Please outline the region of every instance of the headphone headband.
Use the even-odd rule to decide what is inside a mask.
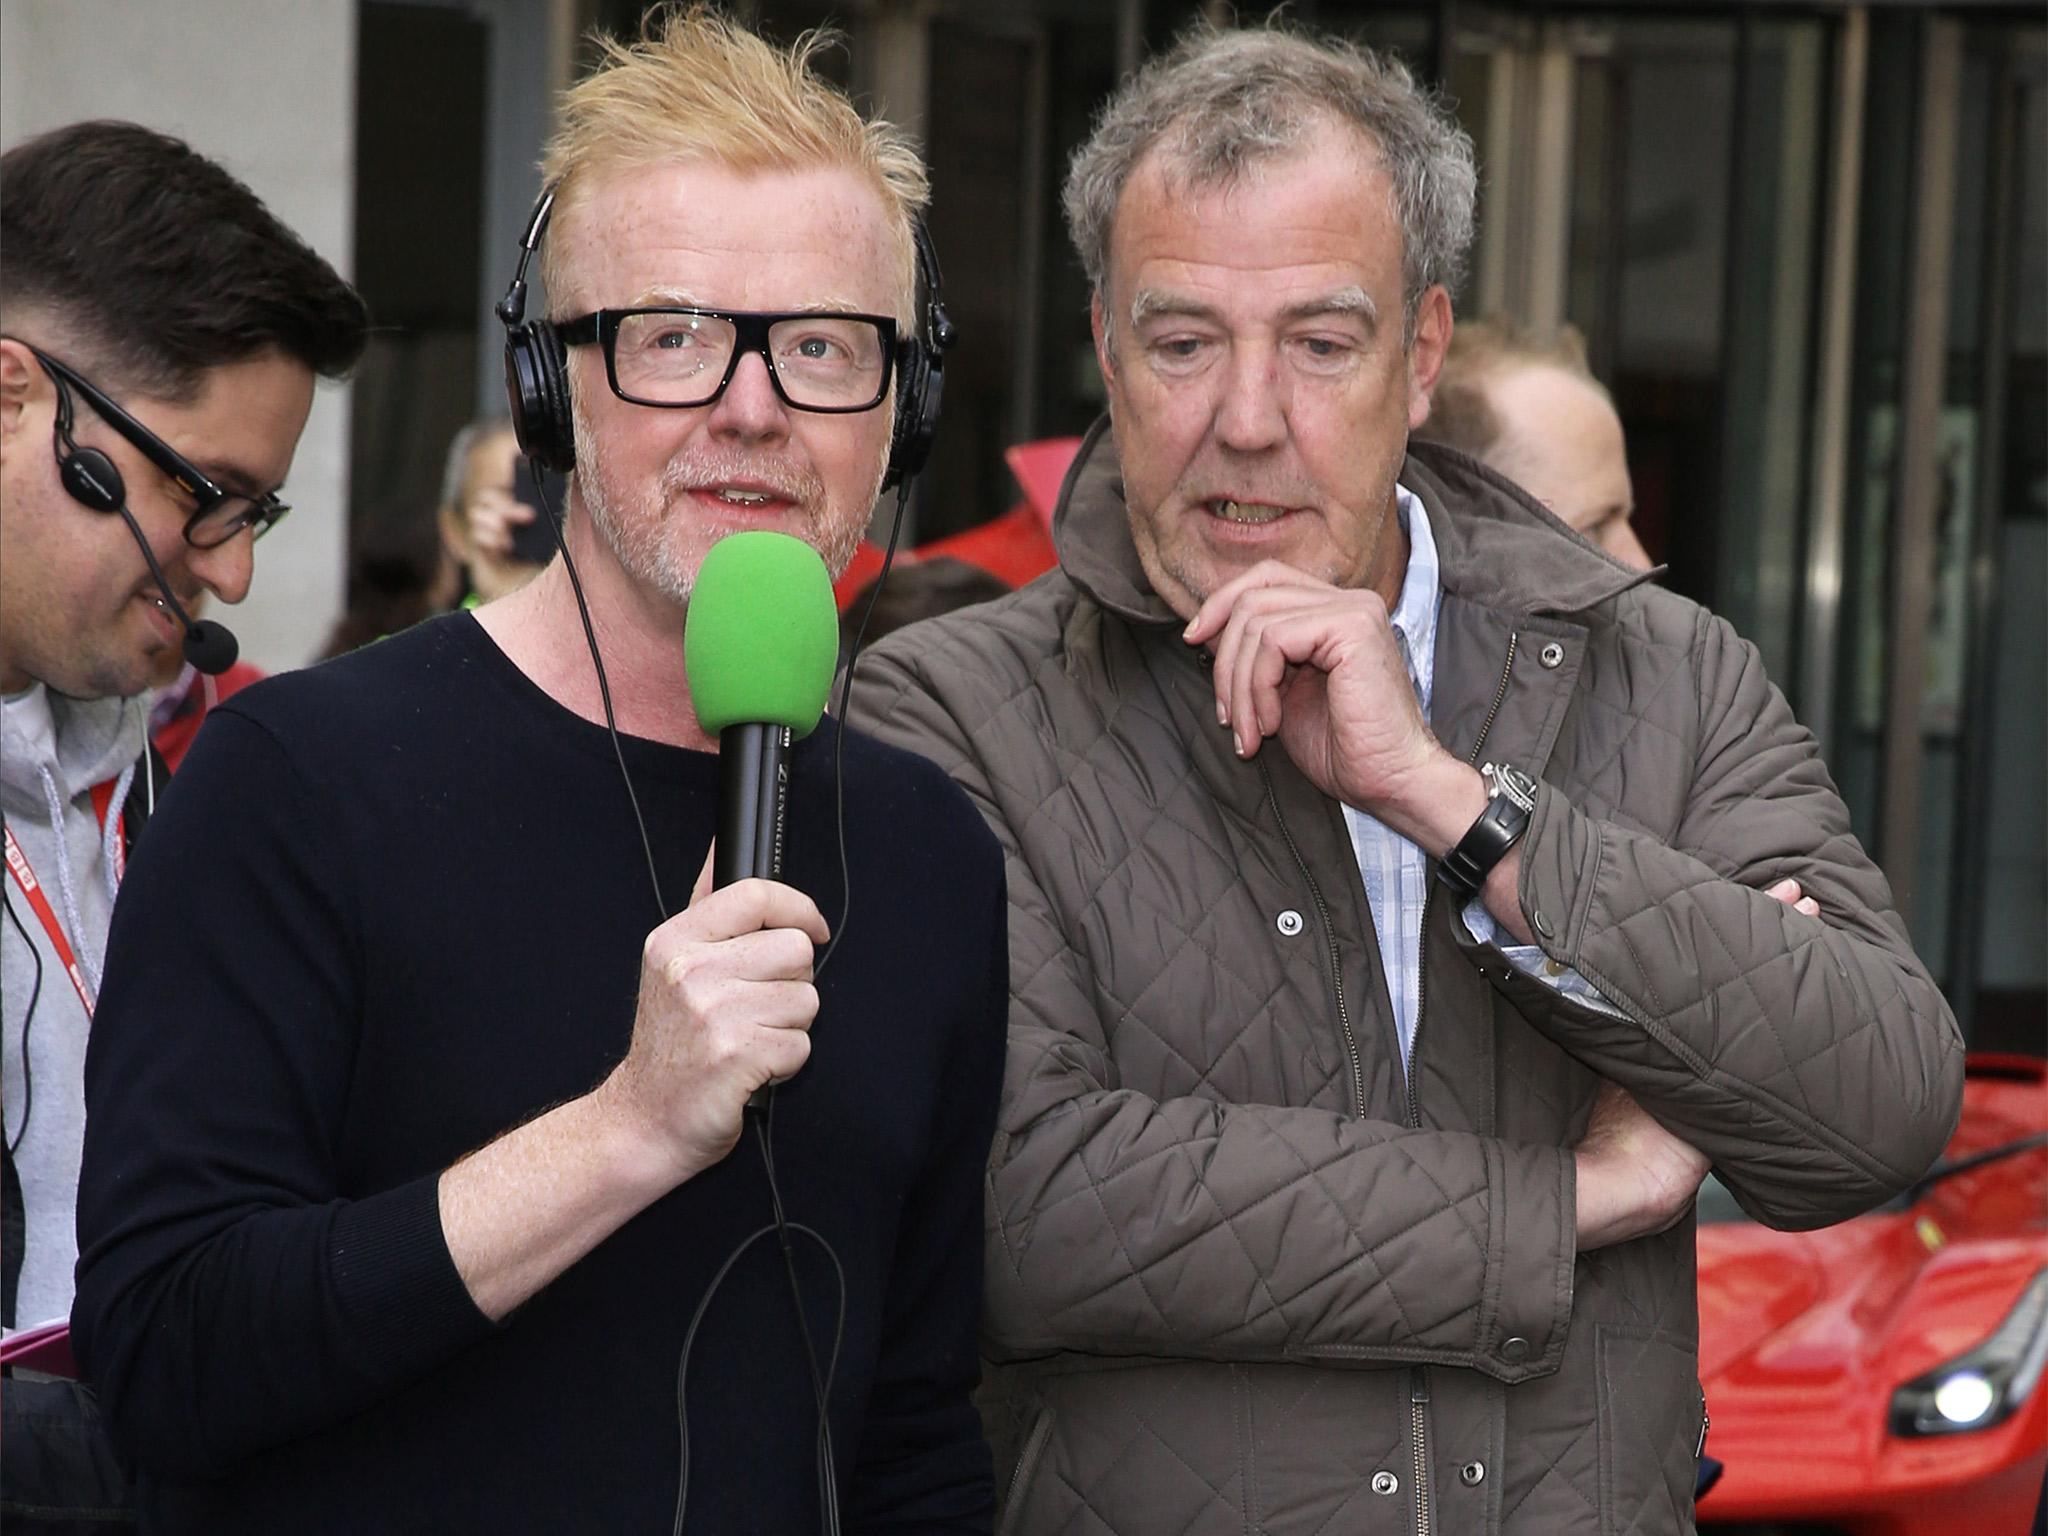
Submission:
[[[514,276],[493,312],[506,329],[505,367],[509,409],[520,451],[546,468],[567,474],[575,464],[574,430],[568,385],[566,348],[552,325],[545,320],[525,321],[526,273],[549,223],[558,188],[554,183],[543,189],[528,219]],[[905,342],[898,360],[894,421],[884,490],[915,476],[927,462],[935,436],[943,388],[944,354],[954,345],[957,331],[944,306],[940,263],[923,216],[912,218],[914,260],[926,294],[923,332]]]
[[[494,309],[500,321],[509,327],[518,325],[523,319],[526,294],[525,278],[529,263],[535,254],[541,236],[550,218],[557,188],[552,185],[544,189],[529,216],[526,230],[521,242],[521,253],[510,287]]]

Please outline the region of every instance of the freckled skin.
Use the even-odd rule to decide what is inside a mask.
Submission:
[[[824,414],[795,410],[779,400],[760,357],[744,357],[724,394],[709,407],[657,410],[618,399],[609,387],[599,346],[571,348],[579,431],[577,487],[633,576],[680,604],[710,543],[744,527],[780,528],[815,544],[833,568],[844,568],[873,508],[886,458],[892,412],[888,401],[861,414]],[[899,257],[882,196],[858,174],[843,167],[742,174],[721,165],[701,162],[634,168],[597,179],[557,219],[567,252],[565,294],[553,309],[561,315],[647,303],[689,303],[746,312],[824,308],[889,316],[899,309]],[[775,492],[772,506],[748,509],[723,505],[679,487],[707,482],[752,482]]]

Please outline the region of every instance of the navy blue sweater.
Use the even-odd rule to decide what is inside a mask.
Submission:
[[[146,1531],[667,1531],[676,1493],[678,1354],[688,1320],[718,1267],[771,1213],[755,1139],[637,1216],[498,1327],[475,1310],[438,1225],[437,1176],[466,1153],[602,1080],[627,1050],[644,937],[660,920],[608,734],[549,700],[466,615],[436,621],[326,666],[254,686],[217,710],[138,849],[119,902],[89,1057],[75,1341],[120,1442],[137,1462]],[[999,849],[967,799],[929,762],[846,732],[843,780],[852,916],[843,917],[830,720],[795,750],[787,875],[847,935],[823,977],[810,1063],[777,1097],[775,1159],[789,1218],[826,1237],[844,1270],[844,1321],[832,1261],[807,1240],[795,1252],[810,1328],[822,1354],[839,1335],[831,1416],[848,1530],[986,1530],[993,1502],[989,1459],[974,1411],[984,1161],[994,1121],[1007,995],[1004,893]],[[771,1239],[747,1250],[713,1302],[690,1362],[691,1531],[815,1531],[812,1392],[778,1250]],[[623,744],[671,912],[686,902],[715,825],[717,758],[629,738]]]

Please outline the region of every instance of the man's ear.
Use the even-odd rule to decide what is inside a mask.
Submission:
[[[1430,413],[1431,397],[1449,345],[1453,327],[1452,309],[1447,291],[1441,284],[1431,286],[1419,300],[1414,338],[1408,353],[1409,390],[1409,430],[1413,432],[1423,426]]]
[[[10,451],[26,428],[28,408],[49,380],[26,345],[13,339],[0,339],[0,452]]]

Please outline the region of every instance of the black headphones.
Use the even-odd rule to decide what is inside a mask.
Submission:
[[[94,512],[119,513],[125,504],[125,487],[122,475],[108,454],[97,448],[78,444],[73,434],[73,414],[69,391],[52,374],[56,398],[54,429],[59,445],[56,456],[61,484],[73,499]]]
[[[519,449],[547,469],[566,474],[575,464],[574,432],[568,385],[566,347],[549,321],[525,321],[526,271],[548,223],[557,189],[544,189],[530,216],[515,275],[494,312],[506,328],[505,366],[509,409]],[[928,459],[936,431],[943,390],[944,355],[957,334],[944,306],[939,261],[924,220],[913,222],[913,240],[919,276],[926,294],[926,321],[922,335],[901,340],[896,361],[895,414],[884,490],[919,474]]]

